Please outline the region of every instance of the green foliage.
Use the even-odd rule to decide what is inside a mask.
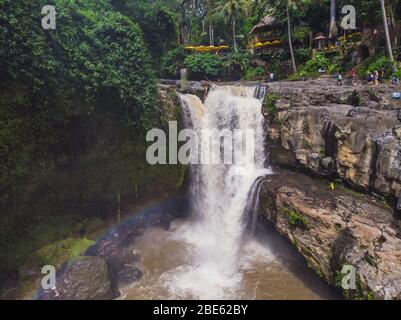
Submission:
[[[40,249],[35,253],[42,265],[52,265],[57,266],[61,264],[67,260],[73,260],[84,253],[86,249],[95,243],[94,241],[83,238],[68,238],[63,240],[55,242]]]
[[[167,52],[162,58],[161,66],[161,70],[162,76],[171,78],[175,78],[178,77],[180,68],[184,65],[185,58],[186,58],[188,54],[187,53],[183,47],[178,47]]]
[[[296,41],[303,42],[306,37],[308,36],[311,31],[311,28],[307,26],[295,26],[292,31],[292,35],[293,41]]]
[[[268,115],[270,121],[273,122],[277,119],[278,115],[276,104],[278,100],[278,96],[273,93],[267,93],[264,100],[263,105],[263,110],[264,114]]]
[[[301,64],[305,63],[306,62],[310,59],[311,55],[311,49],[309,48],[299,48],[294,51],[295,58],[298,63]]]
[[[215,78],[220,75],[223,70],[223,59],[218,55],[213,54],[209,53],[201,53],[199,54],[194,54],[187,56],[184,62],[187,67],[189,68],[191,76],[194,79]]]
[[[72,236],[70,231],[62,232],[38,230],[43,234],[49,234],[46,239],[38,240],[30,234],[36,226],[48,225],[48,221],[63,221],[63,217],[80,216],[100,216],[115,213],[116,195],[120,193],[124,197],[135,192],[142,198],[154,192],[160,196],[182,176],[182,168],[174,167],[164,171],[158,167],[151,167],[146,163],[144,134],[147,129],[161,124],[156,80],[151,67],[142,32],[133,19],[115,10],[109,0],[90,1],[60,0],[53,1],[57,9],[57,31],[44,31],[40,24],[42,7],[47,2],[24,0],[19,1],[1,0],[0,5],[0,188],[0,205],[2,216],[0,223],[0,277],[3,269],[14,270],[34,251],[50,242]],[[55,222],[50,228],[58,230]]]
[[[299,66],[298,71],[289,77],[290,80],[296,80],[304,78],[310,78],[315,77],[319,74],[318,71],[320,68],[325,69],[327,73],[331,73],[339,70],[339,67],[335,64],[331,63],[329,59],[325,57],[323,53],[318,52],[314,59],[309,60],[303,65]]]
[[[248,52],[243,53],[241,52],[237,52],[235,53],[231,53],[224,57],[223,61],[223,65],[226,70],[227,73],[232,77],[241,77],[245,72],[245,71],[249,66],[252,58],[250,53]]]
[[[287,219],[289,224],[291,228],[295,228],[308,229],[309,222],[307,218],[298,213],[295,209],[292,208],[287,206],[283,206],[281,209],[284,214],[287,215]]]
[[[146,45],[150,52],[155,69],[159,70],[161,59],[166,53],[171,48],[176,44],[178,25],[179,8],[175,1],[163,0],[117,0],[111,1],[115,7],[125,15],[133,18],[139,25],[143,32]]]
[[[374,56],[366,60],[360,67],[358,71],[358,75],[362,78],[366,78],[369,72],[384,70],[386,77],[390,75],[392,71],[392,64],[388,57],[384,55],[377,55],[379,56]]]
[[[329,59],[328,59],[321,53],[317,53],[314,59],[312,59],[306,62],[302,69],[304,71],[307,73],[317,73],[320,68],[327,69],[330,63]]]
[[[392,76],[397,77],[399,79],[401,79],[401,69],[396,70],[398,71],[393,72]]]
[[[261,80],[266,76],[266,72],[264,68],[265,67],[250,67],[246,69],[245,74],[245,80],[252,81],[257,80]]]

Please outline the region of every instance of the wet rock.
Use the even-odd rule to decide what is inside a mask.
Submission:
[[[373,297],[377,299],[401,299],[401,240],[399,231],[390,208],[378,204],[372,199],[365,195],[341,189],[330,190],[323,182],[298,173],[279,170],[276,175],[265,178],[261,194],[262,215],[271,222],[277,230],[291,241],[298,250],[306,259],[309,265],[313,269],[329,283],[337,286],[341,286],[341,270],[344,265],[349,265],[355,267],[357,274],[357,289],[344,292],[345,297],[351,299]]]
[[[134,236],[138,235],[138,232],[129,233],[124,235],[113,232],[106,237],[100,240],[86,251],[86,255],[91,256],[99,256],[104,258],[107,262],[112,270],[117,270],[124,265],[136,262],[140,260],[140,256],[139,252],[133,250],[129,245],[134,242]],[[128,243],[124,246],[124,242]]]
[[[38,293],[38,299],[43,300],[109,300],[115,298],[119,295],[118,291],[112,281],[106,261],[102,257],[87,256],[79,257],[75,262],[67,263],[63,269],[58,272],[56,286],[55,290],[50,289],[48,290],[40,289]]]
[[[137,267],[131,266],[124,266],[124,267],[120,269],[117,275],[118,283],[121,287],[122,286],[128,285],[134,282],[140,280],[143,275],[143,273]]]
[[[332,168],[333,162],[333,158],[331,157],[326,157],[322,159],[321,164],[322,162],[322,167],[326,170],[330,170],[331,166]]]
[[[209,86],[209,82],[205,81],[187,81],[187,86],[184,92],[182,93],[187,93],[196,95],[197,96],[202,99],[205,98],[206,93],[208,92]],[[161,79],[160,81],[159,79],[159,86],[162,91],[165,90],[171,89],[181,91],[181,82],[182,81],[178,80]]]

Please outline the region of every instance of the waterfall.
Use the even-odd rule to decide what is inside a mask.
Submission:
[[[265,85],[258,84],[256,87],[254,97],[259,100],[263,100],[265,97],[267,90],[267,86]]]
[[[256,229],[256,227],[260,202],[260,196],[262,188],[263,181],[262,177],[258,177],[252,187],[250,191],[248,196],[248,200],[244,210],[243,219],[243,223],[247,229],[254,233]]]
[[[191,185],[192,209],[194,213],[194,222],[184,227],[175,235],[186,242],[190,248],[191,255],[188,260],[188,264],[181,267],[172,274],[166,275],[166,285],[180,297],[187,298],[210,299],[227,299],[235,296],[235,291],[241,280],[241,275],[239,271],[239,253],[241,249],[241,237],[246,224],[244,218],[250,192],[258,178],[270,173],[265,167],[264,132],[263,128],[264,120],[261,111],[260,89],[255,86],[213,86],[210,91],[204,103],[194,95],[180,94],[187,126],[193,129],[202,136],[201,130],[208,129],[228,130],[232,132],[236,130],[253,130],[253,143],[243,139],[233,140],[234,153],[246,151],[242,163],[222,164],[205,164],[191,165]],[[222,147],[212,148],[211,154],[222,152]],[[212,143],[221,143],[221,139]]]

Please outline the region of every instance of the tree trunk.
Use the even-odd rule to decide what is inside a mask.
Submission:
[[[294,72],[298,71],[297,70],[296,64],[295,61],[293,49],[292,45],[291,28],[290,18],[289,9],[289,1],[287,1],[287,5],[286,9],[287,17],[288,35],[289,46],[291,55],[292,63]]]
[[[210,46],[214,46],[214,37],[213,32],[214,34],[213,27],[213,26],[210,22],[209,27],[209,34]]]
[[[234,17],[232,22],[233,34],[233,41],[234,51],[237,52],[236,34],[236,21]]]
[[[383,21],[385,33],[387,50],[388,52],[389,58],[391,62],[394,62],[394,58],[393,56],[390,38],[387,20],[386,11],[384,0],[380,0],[382,14],[383,16]]]
[[[390,16],[392,28],[394,39],[394,48],[397,48],[398,44],[398,39],[396,33],[396,28],[397,28],[395,20],[393,6],[391,1],[389,1],[389,6]]]
[[[335,0],[331,0],[330,11],[330,23],[329,38],[331,39],[336,37],[338,32],[337,26],[336,23],[336,2]]]

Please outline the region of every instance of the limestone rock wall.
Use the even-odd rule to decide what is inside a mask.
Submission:
[[[401,124],[397,117],[398,111],[401,107],[400,101],[390,99],[393,89],[383,85],[371,87],[367,86],[337,86],[334,79],[323,78],[315,80],[292,82],[280,82],[269,84],[268,92],[278,98],[275,107],[279,117],[268,126],[270,150],[273,162],[282,165],[297,167],[308,170],[318,175],[336,175],[358,188],[369,190],[386,195],[399,196],[401,189],[400,163],[401,157]]]

